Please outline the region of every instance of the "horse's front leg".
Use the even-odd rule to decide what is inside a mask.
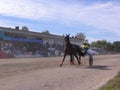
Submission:
[[[71,53],[70,56],[70,64],[72,65],[76,64],[74,62],[74,57]]]
[[[60,65],[61,68],[63,64],[66,56],[66,52],[65,51],[63,59]]]

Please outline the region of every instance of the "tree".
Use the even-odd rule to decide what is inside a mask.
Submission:
[[[106,50],[109,51],[114,51],[114,45],[112,43],[108,42],[106,46],[107,46]]]
[[[41,33],[45,34],[49,34],[51,33],[47,30],[46,30]]]
[[[120,52],[120,41],[116,41],[114,43],[113,41],[114,48],[115,53],[116,52]]]
[[[91,46],[94,47],[102,48],[108,51],[114,51],[114,47],[112,43],[108,42],[105,40],[99,40],[95,42],[93,42],[92,41]]]
[[[80,39],[84,41],[87,41],[86,37],[84,33],[82,33],[80,32],[76,34],[75,37]]]
[[[91,46],[101,48],[105,47],[107,42],[105,41],[107,40],[101,40],[103,41],[97,40],[99,41],[93,42],[92,41]]]
[[[23,31],[29,31],[28,27],[24,26],[22,28]]]

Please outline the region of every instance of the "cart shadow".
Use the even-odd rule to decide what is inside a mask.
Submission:
[[[107,70],[111,70],[110,66],[111,67],[112,66],[100,65],[95,65],[91,66],[85,67],[90,69],[94,69]]]

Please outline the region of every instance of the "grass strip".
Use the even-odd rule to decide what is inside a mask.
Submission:
[[[117,76],[111,80],[108,81],[107,84],[106,84],[102,87],[99,89],[97,90],[120,90],[120,71]]]

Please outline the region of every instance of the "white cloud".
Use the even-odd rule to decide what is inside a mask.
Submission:
[[[97,38],[89,37],[87,38],[89,43],[94,42],[101,39]]]
[[[10,16],[22,18],[33,19],[40,19],[38,20],[43,19],[50,19],[53,17],[51,16],[52,12],[51,14],[52,11],[49,6],[45,5],[41,3],[33,2],[29,0],[13,0],[15,1],[7,0],[0,0],[0,13],[1,15]]]
[[[0,15],[10,16],[22,18],[31,19],[40,21],[43,20],[44,21],[49,20],[47,21],[53,20],[57,20],[62,23],[70,25],[73,25],[74,21],[76,23],[81,23],[85,24],[89,26],[92,26],[96,28],[105,30],[113,32],[119,35],[120,37],[120,31],[119,33],[120,25],[120,6],[115,4],[111,2],[106,3],[102,3],[92,4],[87,6],[83,5],[80,5],[80,3],[72,4],[67,2],[67,3],[60,1],[49,2],[42,0],[33,0],[35,1],[29,0],[0,0]]]
[[[103,7],[102,8],[101,5],[96,6],[96,7],[100,7],[101,8],[90,9],[92,10],[87,11],[87,13],[86,14],[90,16],[83,16],[82,21],[87,24],[98,28],[105,29],[109,31],[115,32],[116,33],[120,35],[119,29],[120,27],[119,22],[120,24],[120,13],[119,9],[120,11],[120,6],[115,6],[114,4],[110,3],[102,6],[105,6]]]

